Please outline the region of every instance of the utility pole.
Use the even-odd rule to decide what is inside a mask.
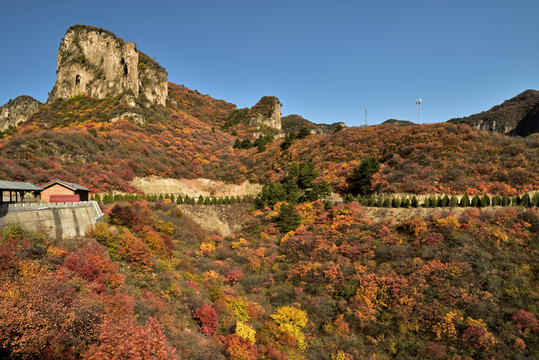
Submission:
[[[421,98],[420,98],[416,100],[416,103],[418,107],[418,124],[420,124],[420,120],[421,106]]]

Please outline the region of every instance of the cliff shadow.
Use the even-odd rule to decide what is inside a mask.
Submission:
[[[539,105],[536,105],[531,111],[527,113],[525,117],[520,121],[513,131],[511,131],[511,135],[513,135],[525,137],[534,133],[539,132]]]

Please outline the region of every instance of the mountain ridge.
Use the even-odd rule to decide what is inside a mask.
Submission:
[[[501,104],[495,106],[488,110],[465,117],[449,119],[448,122],[458,124],[467,124],[480,130],[485,130],[515,136],[527,136],[531,134],[539,132],[539,91],[529,89],[505,101]]]

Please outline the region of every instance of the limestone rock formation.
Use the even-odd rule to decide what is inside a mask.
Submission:
[[[266,126],[280,131],[282,130],[281,121],[281,104],[278,98],[273,96],[265,96],[260,99],[258,103],[253,106],[249,111],[249,120],[250,124],[259,128],[262,126]]]
[[[28,117],[35,113],[43,104],[30,96],[22,95],[10,101],[0,108],[0,132],[7,130],[11,126],[15,127],[28,119]]]
[[[124,95],[124,100],[133,107],[137,102],[146,105],[154,104],[165,105],[168,94],[168,77],[165,69],[147,55],[137,50],[136,45],[131,42],[125,42],[107,30],[84,25],[75,25],[68,29],[61,43],[57,58],[57,80],[50,94],[49,101],[61,98],[68,98],[83,93],[96,98],[103,98],[119,95]]]

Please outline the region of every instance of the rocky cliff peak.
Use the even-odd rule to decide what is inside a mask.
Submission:
[[[125,100],[133,107],[137,102],[147,105],[154,104],[165,105],[168,94],[168,77],[165,69],[147,55],[137,50],[136,45],[131,42],[126,42],[107,30],[84,25],[75,25],[68,29],[60,45],[57,58],[57,79],[48,101],[60,98],[67,98],[81,94],[86,94],[92,97],[101,98],[119,95],[125,95]]]
[[[281,121],[281,104],[278,98],[273,96],[263,96],[249,111],[249,120],[250,124],[260,128],[262,124],[274,129],[282,130]]]
[[[28,119],[28,117],[35,113],[43,104],[30,96],[22,95],[10,101],[0,108],[0,132],[7,130],[11,126],[15,127]]]

